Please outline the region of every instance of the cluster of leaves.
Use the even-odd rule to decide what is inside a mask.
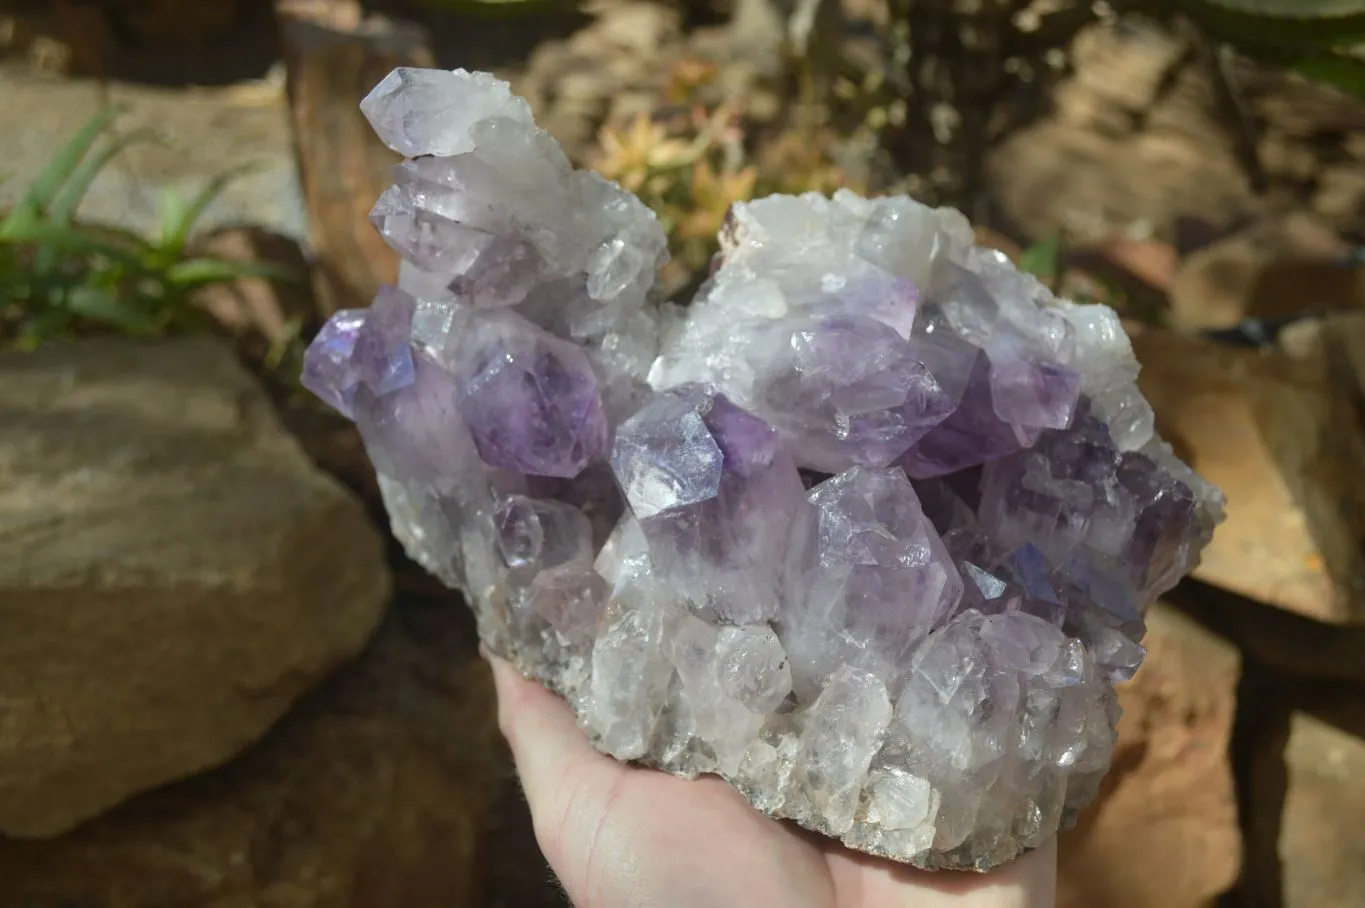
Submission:
[[[658,111],[640,115],[624,124],[608,124],[600,131],[597,153],[589,162],[596,170],[636,194],[656,212],[668,236],[673,257],[661,277],[665,292],[672,293],[690,284],[706,268],[716,250],[716,238],[733,203],[772,193],[828,192],[850,184],[833,160],[831,136],[806,128],[790,127],[757,140],[740,107],[732,103],[707,104],[699,97],[717,75],[715,64],[689,57],[672,69]]]
[[[117,136],[110,133],[118,112],[106,109],[93,117],[59,150],[10,211],[0,218],[0,345],[31,349],[45,342],[104,332],[149,336],[206,327],[206,316],[191,302],[194,292],[205,286],[248,276],[289,279],[295,276],[265,265],[193,256],[190,245],[192,231],[206,209],[240,171],[222,175],[189,200],[169,191],[162,195],[158,230],[150,238],[119,229],[84,225],[77,221],[78,209],[95,178],[124,148],[152,137],[140,131]]]
[[[1309,77],[1332,85],[1358,98],[1365,99],[1365,56],[1361,53],[1365,40],[1365,0],[1159,0],[1166,5],[1192,17],[1211,37],[1228,44],[1250,57],[1289,68]]]

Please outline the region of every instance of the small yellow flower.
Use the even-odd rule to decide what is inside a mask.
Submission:
[[[752,198],[758,173],[754,167],[745,167],[738,170],[717,172],[707,160],[699,160],[693,166],[690,187],[693,208],[677,227],[680,238],[711,239],[718,232],[732,204]]]
[[[628,190],[636,193],[654,172],[686,164],[690,157],[690,146],[682,140],[669,137],[664,126],[653,121],[648,115],[641,113],[625,129],[617,129],[609,126],[603,127],[599,136],[600,152],[595,161],[595,169],[609,179],[615,180]]]
[[[684,104],[691,100],[698,89],[713,82],[719,71],[715,62],[697,57],[686,57],[676,63],[671,69],[664,95],[669,102],[676,104]]]

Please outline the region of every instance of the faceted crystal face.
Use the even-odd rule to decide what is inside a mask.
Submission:
[[[460,416],[457,390],[451,376],[427,357],[414,356],[413,382],[405,387],[380,396],[367,387],[361,387],[354,402],[354,418],[376,469],[392,477],[442,485],[456,483],[467,475],[474,443]]]
[[[1054,626],[1019,612],[990,616],[967,610],[925,641],[910,662],[908,682],[896,706],[887,750],[900,756],[898,768],[927,783],[937,796],[934,848],[954,849],[983,833],[1008,836],[1019,819],[992,792],[1034,789],[1035,822],[1043,828],[1056,827],[1065,808],[1065,792],[1058,780],[1070,774],[1080,780],[1106,770],[1113,750],[1113,696],[1101,683],[1084,647]]]
[[[373,210],[373,225],[403,258],[397,287],[383,289],[369,308],[336,313],[305,354],[303,384],[356,423],[375,467],[396,536],[416,561],[464,594],[488,647],[564,696],[600,751],[689,777],[718,773],[758,808],[866,851],[926,868],[989,868],[1045,843],[1093,797],[1112,756],[1117,711],[1111,686],[1141,666],[1145,607],[1191,569],[1221,516],[1221,497],[1157,439],[1129,343],[1113,310],[1063,302],[997,252],[978,247],[963,215],[901,198],[774,196],[732,207],[709,281],[686,308],[655,304],[650,292],[667,250],[662,228],[640,200],[595,174],[578,172],[503,82],[483,73],[397,69],[361,105],[382,140],[408,157]]]
[[[532,121],[531,111],[525,101],[512,95],[506,84],[485,73],[451,72],[403,67],[395,70],[377,85],[361,103],[361,110],[384,143],[409,158],[425,155],[448,156],[474,150],[470,129],[477,123],[491,117],[506,117],[528,126]],[[460,105],[451,105],[454,98],[462,99]]]
[[[330,319],[306,353],[302,378],[303,385],[345,416],[352,417],[357,391],[363,383],[374,395],[384,395],[407,386],[415,380],[410,338],[415,301],[395,288],[385,288],[368,310],[341,310]]]
[[[359,379],[377,396],[382,396],[410,385],[414,380],[414,368],[411,344],[413,318],[417,301],[397,288],[384,287],[366,312],[366,318],[356,337],[353,357]]]
[[[841,315],[824,318],[793,320],[776,325],[760,342],[772,346],[771,356],[761,374],[758,396],[763,412],[795,440],[801,467],[833,473],[852,466],[887,466],[952,412],[955,402],[917,353],[911,341],[898,335],[892,328],[867,316]]]
[[[536,476],[573,478],[592,461],[606,456],[607,427],[595,376],[583,350],[571,343],[551,336],[524,319],[509,313],[494,313],[471,324],[471,332],[459,339],[460,408],[481,458],[487,465]]]
[[[685,390],[655,399],[618,429],[612,456],[612,464],[621,487],[635,515],[643,520],[706,503],[719,495],[725,457],[699,409],[709,403],[702,394],[688,395]]]
[[[353,416],[353,404],[359,381],[359,377],[353,358],[357,338],[365,322],[366,310],[340,310],[331,317],[306,351],[301,379],[302,385],[330,406],[348,417]]]
[[[790,549],[785,607],[780,626],[792,656],[794,673],[802,690],[816,690],[839,665],[855,664],[875,671],[888,683],[894,683],[911,649],[948,617],[962,596],[963,584],[945,546],[921,508],[917,495],[903,472],[893,469],[874,470],[857,467],[814,486],[807,497],[814,510],[804,528],[806,536]]]
[[[911,478],[931,478],[952,474],[993,461],[1019,450],[1021,442],[1011,426],[999,417],[995,409],[990,381],[991,365],[984,353],[971,348],[971,366],[959,406],[952,413],[906,453],[900,462],[902,467]]]
[[[694,610],[740,623],[770,620],[778,615],[780,574],[792,517],[801,505],[802,484],[796,466],[772,427],[705,386],[687,385],[655,396],[617,429],[611,462],[627,502],[648,543],[651,562]]]

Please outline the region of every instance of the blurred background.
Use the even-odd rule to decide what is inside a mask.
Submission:
[[[0,892],[0,908],[387,908],[564,905],[537,849],[496,727],[489,679],[467,611],[397,550],[357,435],[297,388],[300,352],[331,311],[366,304],[397,264],[366,220],[396,158],[373,138],[356,104],[394,65],[487,68],[510,80],[572,157],[635,190],[661,217],[673,245],[664,290],[683,298],[700,283],[730,203],[775,191],[904,192],[969,213],[982,239],[1073,298],[1108,302],[1127,319],[1162,434],[1229,497],[1228,516],[1195,576],[1151,610],[1148,664],[1123,690],[1119,754],[1099,800],[1062,839],[1062,908],[1365,907],[1365,61],[1365,0],[626,0],[31,0],[0,0]]]

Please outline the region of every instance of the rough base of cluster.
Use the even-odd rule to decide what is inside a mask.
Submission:
[[[1221,516],[1221,497],[1154,436],[1152,412],[1134,385],[1138,367],[1114,311],[1059,300],[997,252],[978,247],[963,216],[902,198],[777,196],[734,206],[711,279],[686,309],[656,302],[650,292],[666,251],[663,230],[639,199],[592,173],[576,171],[507,85],[483,73],[397,69],[361,105],[380,138],[407,157],[372,213],[375,226],[404,259],[400,280],[365,309],[337,313],[307,352],[304,384],[357,424],[376,468],[395,532],[415,560],[468,598],[488,646],[566,698],[601,751],[682,775],[719,774],[761,809],[869,852],[927,868],[990,868],[1044,843],[1092,798],[1110,763],[1118,714],[1111,682],[1131,676],[1142,660],[1143,608],[1190,570]]]

